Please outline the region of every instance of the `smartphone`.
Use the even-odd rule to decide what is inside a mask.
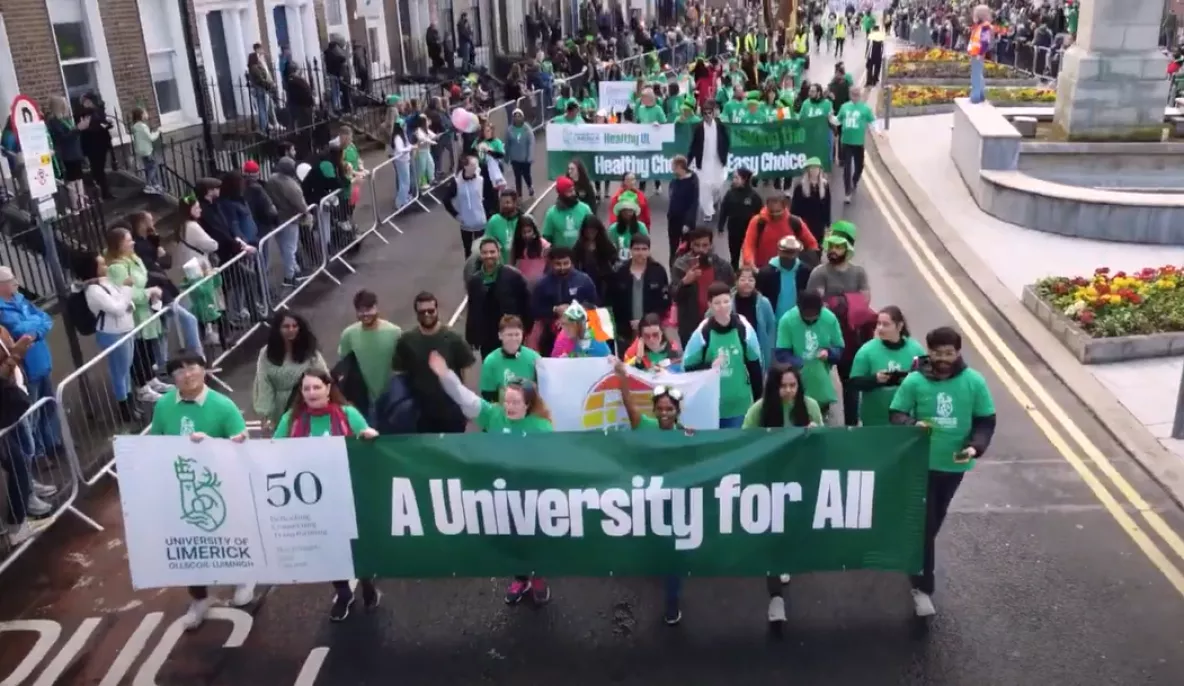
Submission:
[[[703,269],[708,268],[711,264],[710,259],[708,255],[700,255],[698,259],[699,268]]]

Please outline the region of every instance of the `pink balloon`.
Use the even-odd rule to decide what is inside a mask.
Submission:
[[[480,124],[477,116],[470,112],[462,108],[457,108],[451,112],[451,120],[452,124],[455,129],[464,133],[474,133],[479,130]]]

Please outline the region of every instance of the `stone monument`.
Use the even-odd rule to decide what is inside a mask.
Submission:
[[[1064,54],[1058,79],[1054,121],[1057,130],[1070,140],[1099,141],[1161,140],[1166,100],[1165,74],[1168,59],[1158,48],[1158,39],[1164,8],[1163,0],[1080,0],[1080,11],[1077,40]]]

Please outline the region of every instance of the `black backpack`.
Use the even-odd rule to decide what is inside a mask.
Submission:
[[[94,335],[105,317],[106,312],[101,312],[96,316],[87,302],[85,289],[71,293],[66,299],[66,314],[77,333],[84,336]],[[102,285],[98,287],[106,289]]]

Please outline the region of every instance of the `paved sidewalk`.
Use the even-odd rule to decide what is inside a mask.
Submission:
[[[1149,266],[1184,265],[1184,246],[1163,246],[1124,244],[1065,237],[1022,228],[993,218],[979,209],[950,158],[953,114],[893,119],[883,138],[917,185],[924,189],[941,215],[1018,300],[1024,286],[1051,275],[1090,276],[1097,267],[1108,267],[1113,271],[1135,271]],[[1184,356],[1083,367],[1124,405],[1161,443],[1179,457],[1184,457],[1184,442],[1169,438],[1184,364]]]

